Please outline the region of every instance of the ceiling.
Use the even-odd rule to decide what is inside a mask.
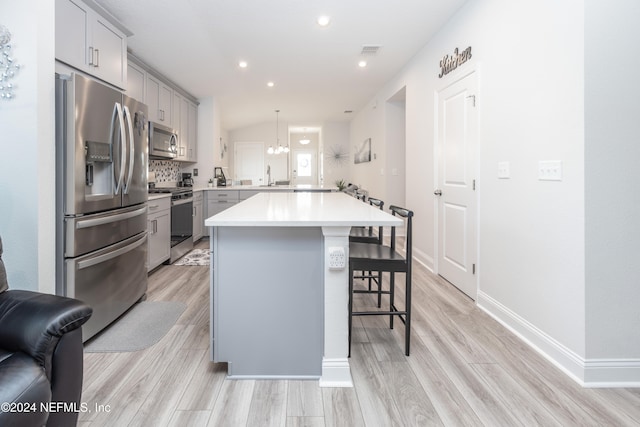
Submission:
[[[134,54],[197,98],[215,97],[220,105],[222,126],[227,130],[275,120],[275,110],[279,108],[280,122],[297,126],[319,126],[326,121],[350,120],[351,116],[346,110],[356,112],[372,98],[382,85],[394,76],[459,8],[467,0],[403,0],[396,2],[385,0],[269,0],[95,0],[134,34],[128,40],[129,48]],[[315,21],[319,15],[329,15],[332,21],[324,28]],[[380,46],[376,55],[361,55],[364,46]],[[362,59],[367,59],[367,66],[361,69],[357,62]],[[243,69],[238,66],[240,60],[248,61],[248,67]],[[272,88],[267,87],[267,81],[275,82]]]

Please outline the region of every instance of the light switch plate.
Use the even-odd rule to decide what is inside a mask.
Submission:
[[[546,161],[539,161],[538,174],[538,179],[548,181],[562,181],[562,161],[558,160],[550,160]]]
[[[344,247],[328,247],[329,255],[329,269],[334,270],[340,270],[346,268],[346,252]]]
[[[500,161],[502,162],[498,162],[498,178],[501,179],[509,179],[510,177],[510,162],[506,161]]]

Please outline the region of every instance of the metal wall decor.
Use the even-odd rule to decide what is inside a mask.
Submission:
[[[11,34],[5,26],[0,25],[0,99],[8,100],[14,98],[14,85],[10,82],[21,67],[13,61],[15,60],[11,56]]]
[[[328,161],[337,166],[341,166],[344,162],[345,163],[348,157],[348,154],[341,145],[333,145],[329,150],[329,154],[325,156],[328,160]]]
[[[470,46],[461,52],[456,48],[451,56],[447,54],[442,59],[440,62],[441,71],[438,77],[441,78],[445,75],[454,70],[459,66],[463,64],[469,60],[472,56],[472,50],[471,46]]]

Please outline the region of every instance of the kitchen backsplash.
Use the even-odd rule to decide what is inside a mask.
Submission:
[[[167,160],[150,160],[149,165],[149,172],[154,173],[155,177],[156,183],[171,182],[175,182],[180,181],[181,173],[181,163],[173,161]]]

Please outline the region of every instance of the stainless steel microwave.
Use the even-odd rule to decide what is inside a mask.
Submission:
[[[149,122],[149,159],[173,159],[177,157],[177,153],[178,137],[174,130],[166,126],[153,122]]]

